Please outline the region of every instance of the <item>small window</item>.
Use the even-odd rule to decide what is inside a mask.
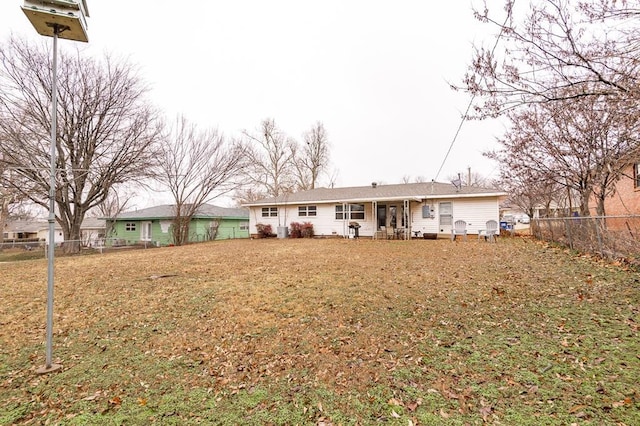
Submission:
[[[276,217],[278,216],[278,212],[277,207],[263,207],[262,210],[262,217]]]
[[[344,220],[344,210],[343,205],[336,205],[335,208],[335,219],[338,220]]]
[[[633,168],[634,170],[634,187],[635,189],[639,189],[640,187],[640,163],[636,163]]]
[[[125,223],[125,231],[136,231],[136,223],[134,222],[129,222]]]
[[[317,207],[315,206],[299,206],[298,209],[298,216],[303,217],[315,217],[317,214]]]
[[[249,229],[249,222],[240,222],[239,227],[240,230],[243,231],[248,231]]]

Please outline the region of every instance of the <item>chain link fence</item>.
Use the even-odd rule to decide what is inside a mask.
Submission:
[[[80,253],[102,253],[122,250],[123,249],[156,248],[158,245],[151,241],[143,241],[129,242],[123,239],[111,238],[99,238],[90,240],[69,240],[55,243],[55,256],[64,255],[64,244],[79,243]],[[48,253],[48,249],[46,241],[41,239],[33,238],[31,239],[4,239],[0,246],[0,262],[46,258]]]
[[[627,261],[635,266],[640,268],[640,215],[627,215],[625,216],[601,216],[579,217],[544,218],[535,219],[531,220],[531,232],[537,239],[561,244],[575,250],[585,253],[595,254],[607,258]]]

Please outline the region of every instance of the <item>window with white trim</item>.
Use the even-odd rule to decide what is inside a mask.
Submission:
[[[634,188],[636,189],[640,189],[640,163],[635,163],[633,168],[634,172]]]
[[[243,231],[248,231],[249,229],[249,222],[240,222],[239,227],[240,230]]]
[[[351,204],[349,205],[350,213],[350,219],[353,220],[364,220],[365,216],[365,208],[364,204]]]
[[[311,206],[299,206],[298,209],[298,216],[303,217],[313,217],[317,216],[317,206],[313,206],[309,205]]]
[[[262,210],[262,217],[277,217],[278,215],[278,211],[277,207],[263,207]]]
[[[134,222],[126,222],[125,225],[125,231],[136,231],[136,223]]]
[[[365,216],[365,208],[364,204],[350,204],[346,206],[348,211],[344,211],[344,205],[335,205],[335,219],[338,220],[350,219],[351,220],[364,220]]]

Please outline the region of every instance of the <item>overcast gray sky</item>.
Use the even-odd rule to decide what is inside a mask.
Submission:
[[[439,1],[411,0],[382,1],[370,0],[237,0],[231,1],[87,0],[89,44],[60,40],[60,49],[80,47],[92,55],[120,54],[139,67],[152,88],[151,99],[171,118],[180,113],[200,125],[216,127],[228,136],[238,136],[243,129],[254,130],[264,118],[273,118],[282,130],[297,139],[317,121],[322,121],[330,136],[333,167],[338,170],[337,186],[367,185],[372,182],[399,183],[404,176],[435,179],[470,99],[467,95],[450,90],[448,82],[460,83],[471,58],[472,43],[491,43],[491,29],[473,20],[471,6],[476,0]],[[442,181],[469,168],[491,178],[497,176],[497,166],[481,154],[493,146],[503,128],[494,122],[466,122],[437,180]],[[51,39],[37,35],[20,8],[22,1],[4,0],[0,4],[0,34],[4,40],[11,33],[47,44]]]

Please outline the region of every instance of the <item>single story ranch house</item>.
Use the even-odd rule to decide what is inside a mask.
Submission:
[[[381,185],[374,183],[366,187],[320,188],[268,198],[243,204],[249,211],[250,232],[253,237],[258,235],[257,225],[271,225],[274,232],[278,230],[278,237],[284,237],[291,222],[312,222],[315,236],[326,237],[354,237],[357,231],[359,237],[408,239],[412,237],[441,238],[450,237],[454,221],[465,220],[468,234],[477,234],[484,229],[488,220],[499,221],[499,203],[507,194],[501,190],[468,186],[457,187],[449,183],[428,182],[420,183]]]
[[[114,217],[104,218],[110,226],[109,237],[110,244],[117,245],[143,244],[147,243],[159,246],[173,244],[172,228],[176,209],[176,205],[160,205],[134,211],[123,212]],[[228,208],[207,204],[202,204],[190,220],[188,242],[197,242],[226,239],[249,238],[248,210],[241,208]]]

